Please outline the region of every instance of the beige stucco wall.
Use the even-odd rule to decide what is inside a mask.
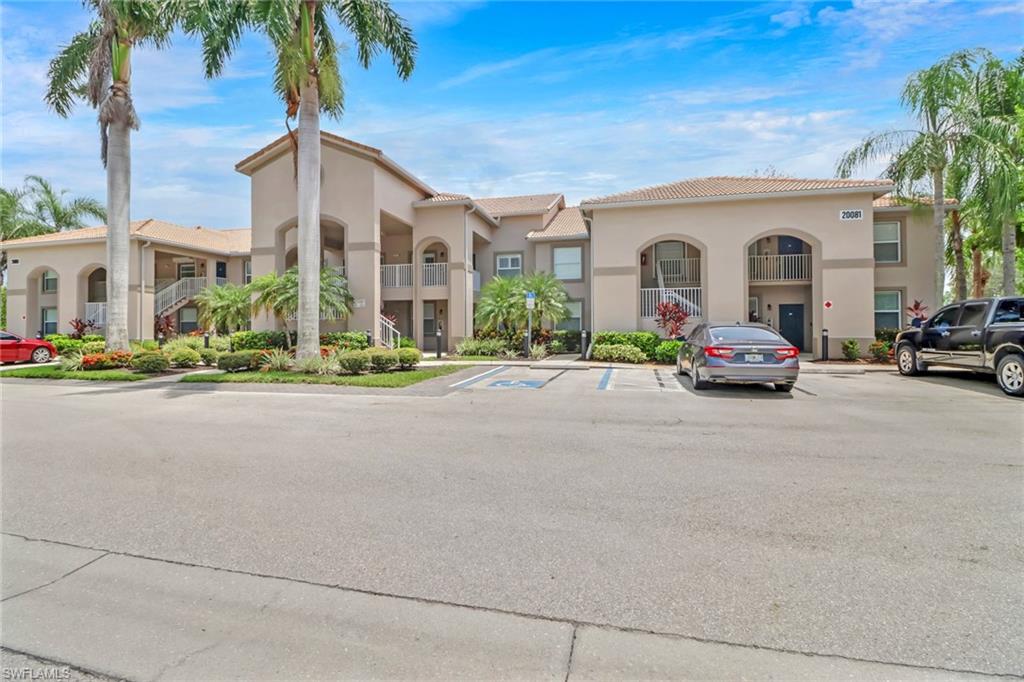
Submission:
[[[875,213],[874,222],[898,221],[901,226],[901,261],[896,264],[876,263],[874,289],[879,290],[901,290],[903,299],[903,324],[910,323],[905,310],[915,299],[920,300],[927,306],[929,314],[936,312],[939,307],[934,296],[934,244],[931,209],[924,211],[879,211]]]
[[[856,338],[866,345],[873,337],[873,295],[875,272],[873,260],[872,195],[866,193],[601,209],[594,210],[590,243],[594,270],[594,329],[639,329],[639,252],[660,239],[681,239],[700,248],[705,318],[730,321],[747,319],[746,253],[751,242],[771,234],[789,234],[803,239],[812,246],[812,275],[810,310],[804,312],[810,319],[814,353],[819,352],[818,341],[822,327],[829,328],[834,353],[844,338]],[[859,221],[839,221],[840,209],[863,209],[865,218]],[[833,308],[827,312],[823,307],[824,300],[833,300]]]
[[[582,302],[582,324],[585,329],[592,329],[591,322],[592,307],[590,301],[590,241],[559,241],[557,242],[537,242],[530,245],[534,250],[535,271],[554,272],[553,259],[554,249],[564,247],[580,247],[582,256],[582,278],[569,280],[563,280],[563,285],[570,300]]]

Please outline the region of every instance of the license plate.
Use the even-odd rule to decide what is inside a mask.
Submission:
[[[755,354],[747,353],[745,356],[747,362],[763,362],[763,354]]]

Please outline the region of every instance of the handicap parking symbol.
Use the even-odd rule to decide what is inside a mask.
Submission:
[[[503,388],[517,388],[538,389],[542,387],[545,382],[542,380],[499,380],[488,384],[492,387]]]

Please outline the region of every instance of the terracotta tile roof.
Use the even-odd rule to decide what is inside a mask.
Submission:
[[[155,219],[131,221],[130,230],[133,237],[143,239],[151,239],[170,243],[189,248],[226,253],[248,253],[251,248],[251,229],[247,228],[218,230],[199,226],[190,228]],[[105,239],[107,231],[106,225],[69,231],[53,233],[3,242],[3,248],[14,246],[33,244],[63,243],[95,239]]]
[[[862,187],[866,189],[885,187],[892,184],[887,180],[813,179],[725,176],[687,179],[671,183],[647,187],[585,200],[581,205],[645,202],[664,202],[680,200],[697,200],[744,195],[853,189]]]
[[[440,203],[445,202],[465,201],[470,199],[469,195],[462,194],[441,192],[424,200],[426,202]]]
[[[546,212],[554,204],[561,199],[563,195],[559,193],[528,195],[482,198],[477,198],[476,202],[493,216],[498,217],[513,215],[524,215],[542,213]]]
[[[531,231],[526,238],[531,241],[560,241],[589,239],[589,233],[578,205],[562,209],[549,223],[544,229]]]
[[[904,207],[909,208],[915,205],[933,205],[933,198],[929,196],[907,197],[898,197],[891,194],[873,200],[873,207],[878,208],[899,208]],[[955,198],[948,197],[944,199],[945,206],[959,206],[959,201]]]

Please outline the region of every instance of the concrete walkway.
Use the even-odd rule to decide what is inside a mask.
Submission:
[[[714,642],[432,600],[349,589],[345,587],[163,560],[4,534],[3,539],[3,667],[71,670],[88,679],[104,676],[134,680],[206,679],[388,678],[395,679],[766,679],[811,680],[834,679],[890,679],[915,680],[984,679],[948,670],[903,666]]]

